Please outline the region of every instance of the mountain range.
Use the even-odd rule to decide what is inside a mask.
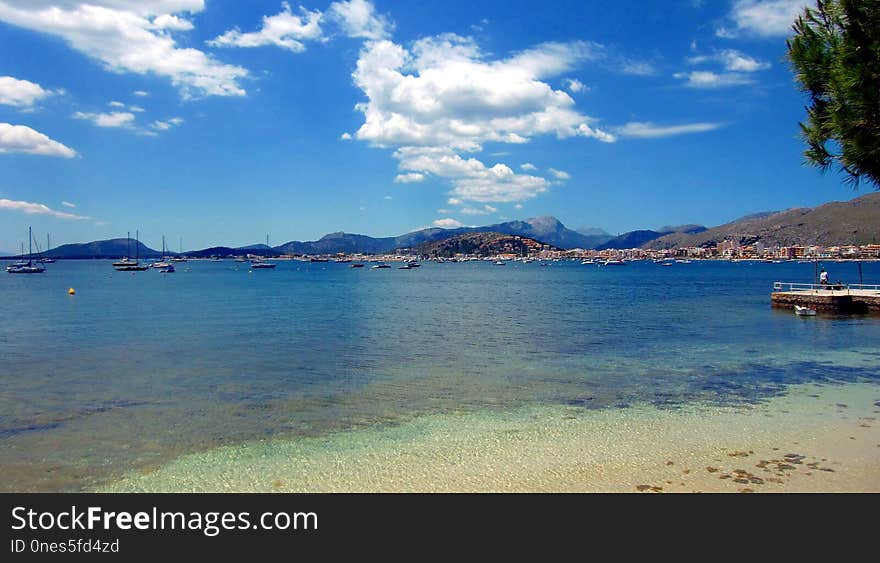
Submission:
[[[331,233],[316,241],[291,241],[275,247],[259,244],[240,247],[220,246],[185,252],[187,256],[200,257],[252,254],[270,257],[285,254],[303,254],[312,255],[344,253],[383,254],[399,249],[413,249],[426,244],[470,233],[494,233],[524,237],[562,249],[621,249],[641,247],[655,249],[713,245],[726,240],[735,240],[745,245],[760,241],[766,245],[821,244],[866,244],[880,241],[880,192],[874,192],[846,202],[834,202],[813,208],[800,208],[783,211],[754,213],[720,226],[709,228],[695,224],[662,227],[658,230],[637,230],[614,236],[600,229],[582,227],[577,230],[569,229],[554,217],[544,216],[477,227],[462,227],[453,229],[427,228],[394,237],[376,237],[341,232]],[[121,238],[80,244],[66,244],[50,250],[45,256],[62,259],[115,258],[136,254],[135,242]],[[137,242],[140,258],[157,258],[162,253]]]
[[[735,241],[741,244],[753,244],[760,241],[766,246],[808,245],[813,244],[825,246],[850,244],[857,245],[876,243],[880,242],[880,192],[873,192],[845,202],[832,202],[813,208],[796,208],[783,211],[752,214],[732,222],[696,233],[683,232],[668,234],[647,242],[644,248],[661,249],[700,246],[711,246],[727,240]]]

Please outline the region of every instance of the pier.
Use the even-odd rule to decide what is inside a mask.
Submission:
[[[880,315],[880,285],[852,284],[834,284],[828,285],[775,282],[771,296],[771,303],[772,307],[792,309],[797,305],[814,309],[819,312],[846,314],[873,314]]]

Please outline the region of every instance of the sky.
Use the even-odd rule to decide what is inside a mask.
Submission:
[[[859,196],[836,175],[804,166],[798,128],[806,103],[785,60],[785,39],[805,0],[505,1],[304,0],[300,3],[273,0],[0,0],[0,251],[17,251],[31,225],[39,242],[51,234],[53,245],[135,235],[155,249],[165,235],[172,250],[227,245],[313,240],[335,230],[385,237],[431,226],[484,225],[551,214],[571,228],[598,227],[613,233],[687,223],[718,225],[753,212],[815,205]]]

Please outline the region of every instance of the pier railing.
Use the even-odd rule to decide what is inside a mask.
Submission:
[[[773,284],[773,291],[798,292],[813,292],[833,290],[838,291],[844,290],[847,291],[873,291],[880,292],[880,285],[874,284],[812,284],[802,283],[780,282],[778,281]]]

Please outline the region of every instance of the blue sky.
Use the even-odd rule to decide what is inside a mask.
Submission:
[[[140,228],[143,242],[157,248],[164,234],[175,249],[181,236],[187,248],[272,241],[311,240],[337,230],[383,237],[424,227],[483,224],[553,214],[570,227],[595,226],[613,233],[691,222],[715,225],[755,211],[814,205],[858,196],[833,173],[825,176],[803,166],[797,125],[805,103],[784,60],[786,34],[804,0],[671,0],[666,2],[532,1],[446,1],[442,2],[305,0],[300,4],[258,0],[0,0],[0,250],[16,250],[31,224],[41,241],[49,231],[55,244],[112,238]]]

